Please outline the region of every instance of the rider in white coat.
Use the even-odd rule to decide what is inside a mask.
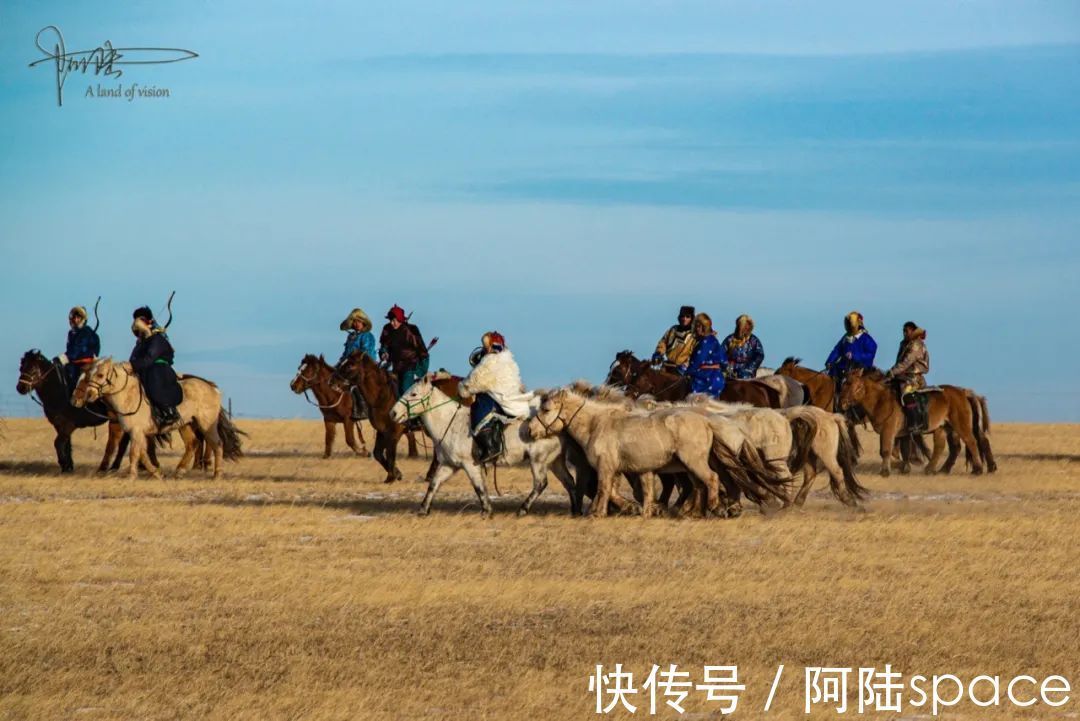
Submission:
[[[474,352],[470,360],[474,366],[471,372],[459,385],[459,396],[464,399],[474,398],[470,409],[472,429],[478,463],[492,462],[500,456],[503,450],[502,435],[503,427],[509,420],[526,417],[530,414],[530,403],[534,394],[527,393],[521,379],[519,369],[501,334],[493,331],[484,334],[481,347]]]

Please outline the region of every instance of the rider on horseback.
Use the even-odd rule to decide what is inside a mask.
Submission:
[[[475,444],[474,453],[477,462],[482,464],[495,461],[503,452],[503,428],[511,419],[526,417],[530,412],[529,403],[533,396],[526,392],[520,376],[520,371],[502,335],[495,330],[482,335],[482,346],[471,354],[470,363],[474,366],[468,376],[460,382],[458,392],[462,399],[474,398],[470,411],[471,428]]]
[[[367,354],[372,360],[377,361],[374,336],[371,332],[373,325],[367,314],[361,308],[354,308],[347,317],[340,325],[340,330],[349,331],[344,345],[344,350],[338,362],[339,366],[357,351]],[[350,388],[352,399],[352,412],[351,416],[353,420],[364,420],[367,416],[367,408],[358,387],[354,385]]]
[[[144,306],[134,310],[132,330],[137,339],[129,360],[144,388],[151,405],[155,422],[160,428],[181,420],[176,408],[183,400],[183,393],[173,367],[174,351],[163,328],[156,323],[149,307]]]
[[[80,305],[71,309],[68,317],[70,328],[68,333],[65,353],[60,355],[56,360],[63,368],[69,399],[74,391],[82,372],[93,362],[100,351],[100,340],[98,334],[87,323],[88,318],[86,309]]]
[[[672,326],[667,330],[658,343],[652,358],[653,366],[662,364],[674,367],[682,366],[689,362],[696,341],[692,326],[695,314],[694,306],[682,306],[679,312],[677,324]]]
[[[398,398],[412,385],[427,373],[429,361],[428,350],[417,326],[408,322],[409,318],[400,306],[394,305],[386,315],[389,322],[382,329],[380,339],[379,358],[384,364],[388,363],[398,382],[397,394]]]
[[[826,360],[826,372],[833,378],[837,388],[835,397],[839,400],[839,390],[847,373],[856,368],[872,368],[878,345],[866,330],[862,314],[853,310],[844,317],[845,334],[838,342]]]
[[[764,351],[760,340],[753,333],[754,323],[750,315],[742,314],[735,321],[735,332],[727,336],[721,344],[727,356],[727,365],[725,372],[728,377],[739,379],[753,379],[764,359]]]
[[[700,313],[693,319],[693,328],[695,339],[694,349],[687,365],[680,366],[679,370],[691,379],[691,393],[705,393],[717,397],[724,390],[724,370],[729,363],[723,347],[713,330],[711,318],[706,313]]]
[[[903,339],[900,344],[895,365],[886,373],[886,381],[892,381],[901,403],[909,432],[919,432],[926,426],[925,407],[925,400],[915,392],[926,386],[924,375],[929,371],[930,365],[929,353],[925,343],[926,331],[913,322],[909,321],[903,325]]]

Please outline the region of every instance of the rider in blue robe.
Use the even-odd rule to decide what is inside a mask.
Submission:
[[[846,333],[838,342],[826,360],[826,369],[829,375],[837,380],[841,380],[852,370],[856,368],[873,368],[877,345],[865,328],[862,314],[857,312],[850,312],[844,319]]]
[[[706,313],[699,313],[694,319],[694,330],[697,340],[693,352],[687,365],[683,367],[683,372],[691,379],[691,393],[706,393],[715,397],[720,395],[724,388],[724,370],[727,365],[727,357],[723,347],[712,328],[711,318]]]

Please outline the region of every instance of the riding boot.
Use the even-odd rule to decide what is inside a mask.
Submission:
[[[474,457],[477,463],[484,464],[495,462],[502,454],[502,424],[497,421],[491,421],[474,433]]]
[[[351,388],[352,404],[352,408],[351,419],[355,421],[365,420],[368,416],[366,404],[358,388],[354,386]]]
[[[916,399],[906,393],[902,398],[901,402],[907,430],[909,434],[916,434],[922,432],[921,421]]]

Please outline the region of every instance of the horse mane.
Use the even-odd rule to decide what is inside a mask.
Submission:
[[[882,370],[875,366],[871,366],[871,367],[863,369],[863,376],[867,379],[880,382],[885,380],[885,374]]]

